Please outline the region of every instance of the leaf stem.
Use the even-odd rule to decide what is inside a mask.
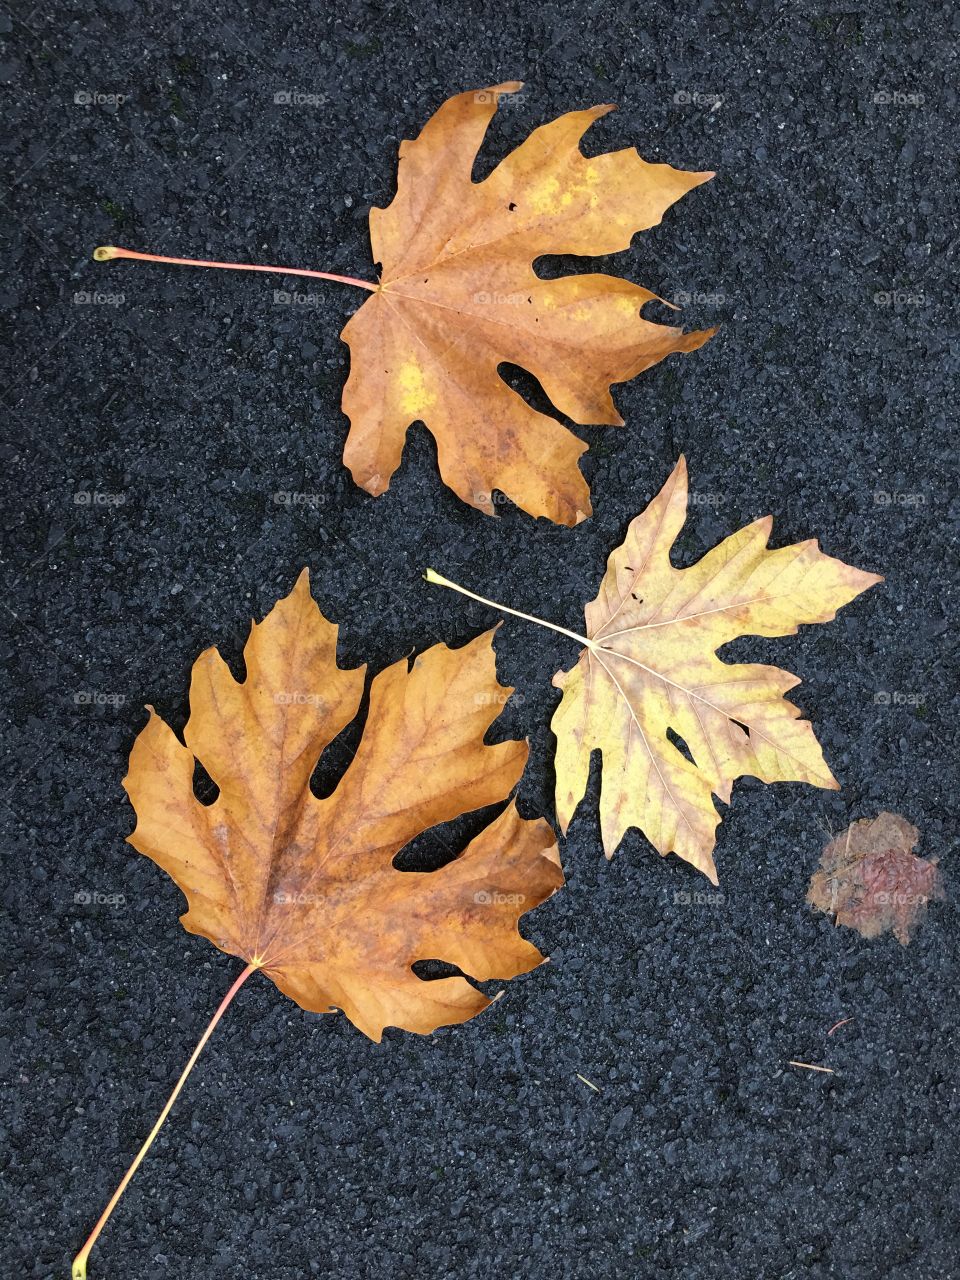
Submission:
[[[222,262],[149,254],[113,246],[100,246],[94,250],[93,256],[96,261],[103,262],[118,258],[122,258],[166,264],[284,274],[328,280],[351,285],[374,292],[378,291],[379,285],[358,278],[320,271],[290,268],[282,266]]]
[[[435,585],[439,585],[458,592],[487,606],[536,624],[559,633],[592,650],[597,647],[595,641],[568,629],[512,608],[474,593],[442,576],[429,567],[423,575],[426,581]]]
[[[86,1280],[86,1267],[90,1252],[126,1188],[157,1135],[208,1040],[224,1013],[247,978],[261,966],[256,963],[250,963],[235,981],[221,1002],[195,1048],[157,1120],[93,1229],[86,1242],[73,1261],[72,1270],[72,1280]]]

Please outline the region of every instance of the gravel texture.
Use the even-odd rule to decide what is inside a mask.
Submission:
[[[479,591],[577,630],[611,549],[685,451],[697,500],[676,554],[686,564],[742,523],[772,511],[777,545],[815,534],[829,553],[887,578],[828,625],[780,640],[738,640],[727,656],[778,663],[803,677],[795,699],[813,721],[842,791],[740,782],[719,833],[720,893],[675,859],[660,860],[635,831],[607,864],[591,804],[584,804],[561,850],[569,886],[524,922],[552,963],[512,983],[486,1016],[424,1039],[391,1030],[373,1047],[340,1016],[307,1016],[262,978],[245,985],[93,1254],[91,1278],[514,1277],[931,1278],[959,1273],[956,882],[949,805],[956,761],[953,641],[957,501],[948,434],[956,388],[947,264],[955,243],[956,12],[945,4],[418,5],[403,1],[259,5],[75,2],[19,7],[4,18],[5,134],[12,176],[1,223],[12,266],[1,288],[14,342],[4,396],[5,919],[4,1106],[0,1138],[7,1275],[62,1278],[239,965],[179,928],[176,886],[123,842],[134,820],[119,783],[147,701],[181,727],[191,662],[212,643],[237,667],[250,616],[261,616],[309,564],[321,608],[341,624],[341,661],[378,668],[440,640],[460,644],[494,621],[491,612],[421,581],[427,563]],[[723,326],[703,351],[672,358],[615,394],[627,428],[583,429],[596,515],[571,532],[504,507],[497,521],[466,508],[438,481],[432,440],[417,426],[389,492],[376,501],[355,487],[339,461],[347,426],[338,406],[348,355],[337,335],[362,295],[341,285],[295,286],[310,302],[275,303],[292,280],[90,261],[95,244],[372,274],[365,211],[392,198],[397,149],[451,93],[516,77],[528,88],[497,115],[478,176],[544,119],[600,100],[620,105],[587,135],[591,152],[637,145],[644,157],[719,173],[605,266],[685,305],[684,324]],[[829,835],[887,808],[922,829],[921,854],[941,856],[948,891],[909,946],[863,939],[804,906],[805,887]],[[552,673],[576,658],[565,638],[511,619],[496,636],[500,678],[518,689],[495,733],[531,738],[521,812],[552,816]],[[326,786],[348,760],[343,744],[319,769]],[[583,260],[553,259],[544,272],[583,269]],[[833,1075],[789,1067],[790,1058],[832,1067]],[[540,389],[509,374],[539,404]]]

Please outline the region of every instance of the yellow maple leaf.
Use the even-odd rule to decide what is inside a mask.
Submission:
[[[798,677],[770,665],[723,663],[715,650],[741,635],[780,636],[796,633],[799,625],[831,621],[839,608],[882,579],[823,554],[815,539],[777,549],[767,548],[773,518],[762,518],[727,538],[689,569],[674,568],[670,551],[687,515],[687,471],[682,457],[661,492],[631,524],[624,542],[612,553],[596,600],[586,606],[586,636],[546,624],[585,645],[576,666],[553,677],[563,696],[551,722],[556,738],[556,806],[561,829],[565,832],[586,789],[592,751],[599,748],[602,758],[600,818],[604,852],[611,857],[629,828],[638,827],[663,856],[673,851],[718,883],[713,851],[719,818],[711,796],[729,802],[735,778],[750,774],[765,782],[800,781],[831,789],[838,788],[809,722],[783,695],[799,683]],[[430,571],[431,580],[454,586]]]

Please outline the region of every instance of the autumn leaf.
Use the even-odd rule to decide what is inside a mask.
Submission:
[[[541,964],[543,956],[519,934],[518,920],[564,883],[552,829],[544,820],[522,820],[512,803],[448,863],[430,872],[401,872],[392,865],[400,850],[427,829],[507,798],[523,771],[529,748],[520,740],[485,746],[483,738],[510,691],[496,680],[491,631],[456,651],[437,644],[413,661],[402,660],[373,678],[361,743],[333,795],[319,800],[310,789],[311,776],[322,752],[357,714],[364,690],[364,668],[344,671],[336,663],[337,628],[319,613],[304,569],[292,593],[252,628],[244,653],[246,679],[237,682],[215,648],[205,651],[194,664],[184,744],[154,711],[136,740],[124,784],[139,819],[129,842],[170,874],[188,901],[183,927],[247,962],[209,1023],[147,1138],[73,1263],[71,1280],[85,1280],[90,1251],[159,1131],[207,1041],[242,985],[259,970],[307,1011],[341,1011],[375,1042],[388,1024],[424,1034],[469,1019],[492,1002],[460,975],[423,981],[412,967],[421,960],[442,960],[479,980],[509,979]],[[212,804],[202,804],[194,794],[194,775],[198,761],[220,791]]]
[[[577,463],[587,446],[555,418],[534,409],[502,379],[500,365],[515,364],[536,377],[557,410],[579,425],[624,425],[611,397],[610,385],[627,381],[673,352],[691,352],[709,339],[715,329],[688,333],[642,319],[641,309],[657,295],[618,277],[596,273],[542,279],[533,268],[536,259],[546,254],[604,255],[628,249],[635,233],[656,226],[672,203],[714,175],[644,161],[633,148],[587,158],[578,146],[589,125],[615,108],[605,105],[568,113],[534,131],[479,184],[471,178],[476,156],[501,96],[520,90],[519,81],[460,94],[443,103],[415,140],[401,143],[396,197],[387,208],[370,210],[372,257],[383,266],[379,283],[318,271],[173,258],[102,245],[94,255],[100,262],[119,257],[170,263],[275,272],[339,281],[373,293],[341,333],[351,352],[351,368],[341,402],[351,424],[343,457],[357,484],[376,496],[385,491],[401,460],[408,428],[421,420],[436,440],[440,475],[465,503],[494,515],[493,491],[498,489],[529,514],[573,526],[591,513],[589,490]]]
[[[749,774],[765,782],[802,781],[826,788],[838,788],[810,725],[783,695],[800,682],[797,677],[772,666],[724,663],[715,654],[720,646],[740,636],[781,636],[795,633],[800,624],[832,621],[838,609],[881,579],[821,553],[815,540],[777,549],[767,548],[773,520],[765,517],[730,536],[689,569],[673,567],[669,553],[687,517],[687,471],[683,457],[660,493],[630,525],[625,541],[611,554],[597,599],[586,606],[586,636],[545,623],[585,647],[575,667],[553,677],[563,696],[551,722],[556,738],[556,811],[564,834],[586,790],[592,751],[602,752],[600,820],[604,851],[611,857],[629,828],[638,827],[663,856],[673,851],[718,883],[713,854],[719,817],[712,796],[729,803],[734,779]],[[429,570],[429,580],[455,586]]]
[[[919,831],[901,816],[883,811],[875,819],[858,820],[824,848],[818,870],[811,879],[806,901],[816,909],[834,915],[836,924],[851,927],[868,939],[890,931],[904,945],[909,943],[915,929],[925,914],[928,902],[945,896],[936,858],[925,860],[912,853],[920,837]]]
[[[586,159],[578,145],[587,128],[612,106],[573,112],[537,129],[480,184],[471,179],[477,152],[500,97],[523,87],[515,82],[448,99],[414,140],[402,143],[396,196],[388,208],[370,211],[373,258],[383,265],[380,287],[342,332],[351,350],[351,369],[342,402],[351,424],[344,457],[357,483],[375,494],[383,491],[399,464],[408,427],[419,418],[435,438],[442,480],[465,502],[493,515],[492,490],[499,489],[528,513],[572,526],[591,512],[590,497],[576,461],[587,446],[557,421],[535,410],[502,379],[497,366],[506,361],[534,374],[557,409],[577,423],[623,425],[610,394],[610,384],[626,381],[673,352],[701,347],[714,330],[688,334],[644,320],[639,311],[656,295],[625,280],[597,273],[542,280],[533,269],[534,260],[544,254],[602,255],[628,249],[634,233],[657,225],[666,209],[713,173],[687,173],[643,161],[633,148]]]
[[[546,821],[524,821],[512,804],[450,863],[431,873],[398,872],[392,860],[413,838],[439,823],[505,799],[522,774],[529,748],[519,740],[487,747],[482,739],[509,692],[497,684],[491,632],[457,651],[437,644],[408,665],[404,659],[374,677],[362,743],[334,793],[321,801],[310,790],[310,778],[322,752],[358,712],[365,670],[341,670],[336,663],[336,627],[325,620],[311,597],[306,570],[294,590],[252,631],[244,652],[247,677],[238,683],[215,648],[203,653],[194,665],[184,745],[153,710],[133,749],[125,785],[139,820],[129,841],[173,877],[190,904],[182,926],[259,969],[303,1008],[319,1013],[341,1009],[360,1030],[377,1042],[387,1024],[426,1034],[445,1024],[463,1022],[489,1005],[489,999],[460,976],[424,982],[411,969],[421,959],[445,960],[480,980],[509,978],[534,968],[543,956],[517,932],[517,918],[550,895],[563,882],[552,832]],[[209,807],[196,800],[192,782],[198,761],[220,790]]]

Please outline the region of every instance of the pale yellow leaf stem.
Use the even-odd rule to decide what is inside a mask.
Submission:
[[[423,576],[430,583],[451,589],[489,607],[539,625],[563,635],[593,651],[598,647],[593,640],[570,630],[476,594],[444,577],[428,567]]]

